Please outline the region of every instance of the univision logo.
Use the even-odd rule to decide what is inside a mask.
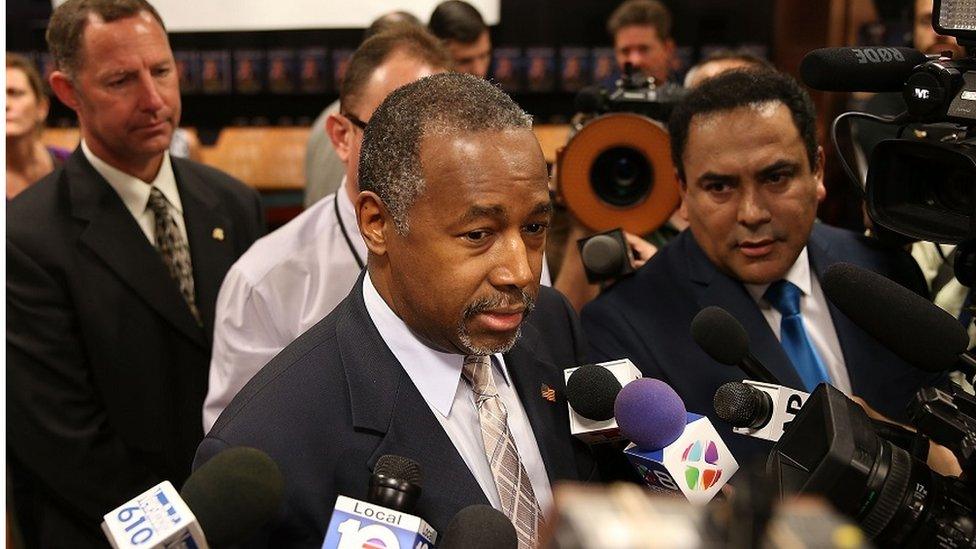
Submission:
[[[717,466],[719,456],[716,444],[709,440],[696,440],[687,447],[682,454],[681,461],[686,464],[685,473],[685,481],[690,490],[706,490],[715,485],[721,477],[722,469]]]

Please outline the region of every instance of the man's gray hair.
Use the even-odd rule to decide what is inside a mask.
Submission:
[[[489,82],[466,74],[446,73],[426,77],[398,89],[390,94],[369,119],[365,133],[359,163],[360,190],[374,192],[380,198],[393,218],[396,231],[405,235],[409,229],[407,211],[425,189],[420,150],[422,140],[428,136],[520,129],[531,129],[532,118],[505,93]]]

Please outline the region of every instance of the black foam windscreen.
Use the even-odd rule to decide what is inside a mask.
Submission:
[[[607,369],[597,365],[582,365],[572,373],[566,383],[566,391],[567,399],[574,410],[582,416],[595,421],[604,421],[614,418],[614,402],[622,387],[620,383],[613,374]]]
[[[722,384],[713,396],[713,406],[717,416],[724,421],[735,427],[751,427],[762,419],[769,419],[765,416],[770,414],[772,404],[768,395],[762,391],[745,383],[733,381]]]
[[[955,318],[924,298],[881,275],[847,263],[840,263],[828,267],[821,282],[823,290],[830,301],[857,325],[909,364],[926,371],[939,372],[953,367],[968,345],[968,333]]]
[[[627,250],[624,244],[609,235],[596,235],[586,241],[580,250],[581,260],[586,267],[598,274],[605,275],[616,273],[624,269],[627,259]]]
[[[808,53],[800,63],[800,73],[803,83],[814,89],[825,91],[852,92],[858,91],[871,92],[892,92],[901,91],[906,81],[913,71],[914,67],[927,61],[927,57],[922,53],[911,48],[899,47],[839,47],[816,49]]]
[[[248,539],[277,514],[280,508],[284,491],[284,481],[277,464],[266,454],[258,449],[246,447],[232,447],[220,452],[191,474],[181,489],[181,495],[197,519],[209,544],[214,547],[234,545]]]
[[[691,335],[694,341],[713,359],[723,364],[735,366],[740,364],[749,352],[749,337],[741,323],[725,310],[716,306],[711,306],[703,309],[693,318],[691,325]]]
[[[378,475],[407,482],[418,487],[422,487],[422,473],[420,465],[412,459],[396,455],[388,454],[382,456],[378,459],[373,471],[374,475]]]
[[[460,510],[451,521],[444,532],[438,545],[439,549],[517,549],[518,545],[517,535],[514,527],[510,520],[501,512],[487,505],[473,505]]]

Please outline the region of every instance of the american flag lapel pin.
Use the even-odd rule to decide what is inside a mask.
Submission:
[[[554,389],[546,384],[542,384],[541,389],[541,394],[542,398],[550,402],[556,402],[556,393]]]

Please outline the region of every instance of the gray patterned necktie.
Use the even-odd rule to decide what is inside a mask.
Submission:
[[[178,284],[181,292],[197,324],[201,324],[200,316],[195,303],[193,272],[188,244],[180,231],[169,210],[167,200],[159,189],[154,186],[151,189],[148,207],[153,213],[155,218],[155,225],[156,247],[168,269],[171,276]]]
[[[471,385],[476,401],[485,450],[504,513],[509,517],[516,529],[520,549],[536,548],[538,531],[542,515],[526,470],[519,456],[515,441],[508,427],[506,409],[496,390],[489,356],[466,356],[462,372],[463,376]]]

